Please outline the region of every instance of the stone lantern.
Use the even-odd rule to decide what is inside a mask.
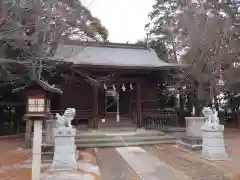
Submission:
[[[51,93],[57,93],[62,94],[62,91],[48,84],[47,82],[40,80],[40,78],[34,78],[30,83],[23,87],[18,88],[13,90],[13,92],[16,92],[24,89],[26,93],[26,112],[25,117],[27,121],[33,121],[34,123],[33,143],[32,158],[32,179],[37,180],[41,179],[40,178],[41,159],[42,133],[42,126],[43,122],[50,114],[50,97]]]

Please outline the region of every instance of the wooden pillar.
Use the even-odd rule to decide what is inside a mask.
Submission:
[[[24,119],[26,123],[25,137],[25,141],[24,145],[25,143],[25,148],[31,148],[32,146],[31,138],[32,136],[32,131],[33,121],[28,119],[29,118],[24,117]]]
[[[93,115],[92,126],[93,128],[97,128],[98,126],[98,111],[99,113],[98,106],[98,101],[99,103],[98,99],[99,99],[98,95],[99,91],[98,92],[98,87],[94,86],[93,89],[94,87],[94,95],[93,99],[94,99]]]
[[[136,101],[137,115],[137,124],[138,128],[142,128],[143,126],[142,119],[141,104],[141,93],[140,84],[137,84],[137,96]]]

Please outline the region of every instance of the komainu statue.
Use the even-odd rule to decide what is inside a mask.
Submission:
[[[219,124],[218,112],[215,110],[213,110],[212,121],[212,123],[216,126],[220,125]]]
[[[204,116],[206,119],[206,123],[216,126],[220,125],[219,124],[218,112],[214,109],[212,111],[212,109],[208,107],[204,107],[202,112]]]
[[[76,112],[75,108],[67,108],[63,115],[62,116],[57,113],[56,114],[56,119],[57,117],[56,123],[57,127],[69,127],[73,128],[72,127],[71,123],[74,118],[76,114]]]
[[[202,111],[203,114],[206,119],[206,123],[212,124],[212,120],[213,112],[211,108],[209,107],[204,107]]]

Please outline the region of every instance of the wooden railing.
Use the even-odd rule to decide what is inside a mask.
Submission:
[[[179,126],[178,119],[178,118],[177,114],[173,111],[169,110],[142,110],[142,114],[143,124],[144,128],[149,129],[162,129],[166,127],[175,127]]]

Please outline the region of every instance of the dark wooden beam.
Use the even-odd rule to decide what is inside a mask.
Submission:
[[[137,115],[137,124],[138,128],[142,128],[143,125],[142,120],[141,105],[141,89],[140,84],[137,84],[137,94],[136,92],[137,96],[136,101]]]
[[[99,101],[98,103],[99,96],[98,98],[99,91],[98,87],[94,86],[93,87],[94,95],[93,100],[94,98],[93,107],[94,105],[93,110],[93,114],[94,112],[93,117],[92,123],[91,123],[93,128],[97,128],[98,126],[98,111],[99,113],[98,106]]]

